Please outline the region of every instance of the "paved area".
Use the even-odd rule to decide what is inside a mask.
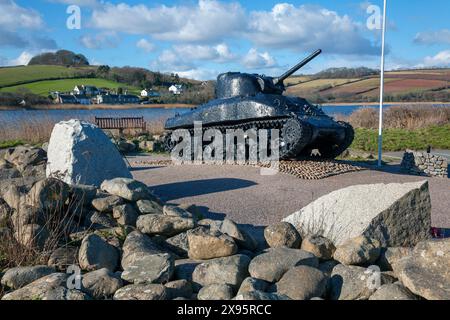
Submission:
[[[384,171],[372,170],[367,170],[359,172],[348,173],[319,180],[304,180],[285,174],[279,174],[271,176],[262,176],[258,168],[243,166],[186,165],[180,166],[154,167],[138,164],[142,160],[164,159],[164,157],[144,156],[136,156],[128,158],[134,168],[132,172],[135,178],[148,184],[164,200],[176,204],[189,202],[200,206],[207,217],[222,218],[226,216],[240,223],[264,226],[278,221],[303,207],[313,200],[334,190],[356,184],[402,182],[420,181],[425,179],[429,181],[432,204],[432,220],[433,226],[443,228],[450,228],[450,179],[436,178],[428,178],[399,174],[397,165],[387,166]]]

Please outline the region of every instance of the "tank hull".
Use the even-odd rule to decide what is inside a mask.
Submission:
[[[290,158],[300,156],[309,156],[311,151],[315,149],[324,150],[331,146],[335,146],[333,153],[327,150],[326,158],[333,158],[351,143],[348,136],[353,134],[345,123],[338,122],[328,116],[320,109],[308,103],[305,99],[274,94],[267,94],[259,93],[253,96],[216,99],[198,107],[187,113],[168,119],[165,125],[165,130],[186,129],[194,128],[194,122],[201,122],[203,128],[214,127],[222,128],[227,126],[248,128],[257,121],[268,122],[263,128],[271,128],[271,121],[294,119],[300,123],[302,127],[307,127],[307,133],[303,132],[299,140],[302,139],[301,145],[297,146],[295,151],[282,154],[282,158]]]

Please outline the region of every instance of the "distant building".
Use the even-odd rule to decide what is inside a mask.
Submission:
[[[140,100],[138,96],[132,95],[123,95],[109,94],[106,94],[102,95],[97,95],[97,104],[136,104],[140,102]]]
[[[173,85],[169,87],[169,92],[170,92],[175,95],[179,95],[183,92],[183,88],[182,85],[178,84],[174,85]]]
[[[64,94],[58,94],[57,97],[56,102],[62,104],[78,104],[77,100],[74,95]]]
[[[94,96],[100,93],[100,91],[95,86],[83,85],[76,85],[72,92],[75,95],[81,95]]]
[[[141,91],[141,97],[159,97],[160,95],[160,93],[155,91],[151,89],[145,89]]]

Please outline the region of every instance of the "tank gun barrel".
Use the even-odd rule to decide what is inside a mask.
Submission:
[[[308,63],[319,55],[322,51],[323,50],[319,49],[313,53],[309,56],[287,71],[282,75],[279,77],[274,79],[274,84],[282,83],[282,82],[297,71]]]

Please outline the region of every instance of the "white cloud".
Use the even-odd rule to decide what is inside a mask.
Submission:
[[[421,32],[417,33],[414,39],[414,42],[418,44],[430,45],[439,44],[450,44],[450,29],[440,29],[442,30],[427,32]]]
[[[114,48],[117,47],[120,40],[116,33],[112,32],[102,32],[104,33],[100,33],[93,35],[84,35],[80,37],[80,42],[85,48],[92,49]]]
[[[205,69],[192,69],[190,70],[178,72],[178,75],[181,77],[198,80],[204,81],[205,80],[209,80],[216,79],[216,78],[219,73],[219,72],[215,70]]]
[[[424,58],[424,60],[423,64],[420,64],[419,67],[450,67],[450,50],[445,50],[440,52],[433,56],[428,56]]]
[[[156,47],[154,44],[150,42],[146,39],[142,38],[136,44],[137,47],[147,53],[153,52],[156,48]]]
[[[134,6],[122,3],[115,5],[108,3],[101,8],[95,9],[92,15],[92,24],[97,28],[124,32],[134,34],[139,34],[152,35],[155,39],[185,42],[197,42],[220,41],[226,36],[230,36],[245,27],[245,16],[244,11],[239,3],[224,3],[214,0],[199,0],[198,5],[182,5],[170,7],[163,5],[150,8],[142,4]]]
[[[251,48],[248,52],[243,58],[242,60],[242,64],[247,68],[252,69],[256,69],[269,68],[278,67],[278,65],[275,59],[267,52],[258,52],[255,48]]]
[[[223,43],[215,46],[199,45],[175,45],[173,49],[176,54],[183,59],[186,60],[204,61],[205,60],[217,62],[221,63],[230,61],[236,59],[237,56],[231,52],[229,48],[226,44]]]
[[[46,0],[50,2],[72,5],[85,6],[89,7],[93,7],[99,5],[99,2],[96,0]]]
[[[33,29],[42,27],[44,23],[39,13],[31,9],[25,8],[19,6],[12,0],[1,0],[0,3],[0,28],[5,29],[12,30],[16,30],[20,28]]]
[[[368,54],[372,55],[379,54],[378,47],[373,44],[369,39],[365,38],[361,35],[360,25],[352,20],[349,16],[345,15],[341,16],[335,12],[321,7],[303,5],[298,7],[285,3],[274,5],[270,12],[264,11],[252,12],[249,19],[250,25],[248,35],[257,45],[262,46],[278,48],[289,48],[300,51],[310,51],[319,48],[323,49],[325,53],[354,54]]]

